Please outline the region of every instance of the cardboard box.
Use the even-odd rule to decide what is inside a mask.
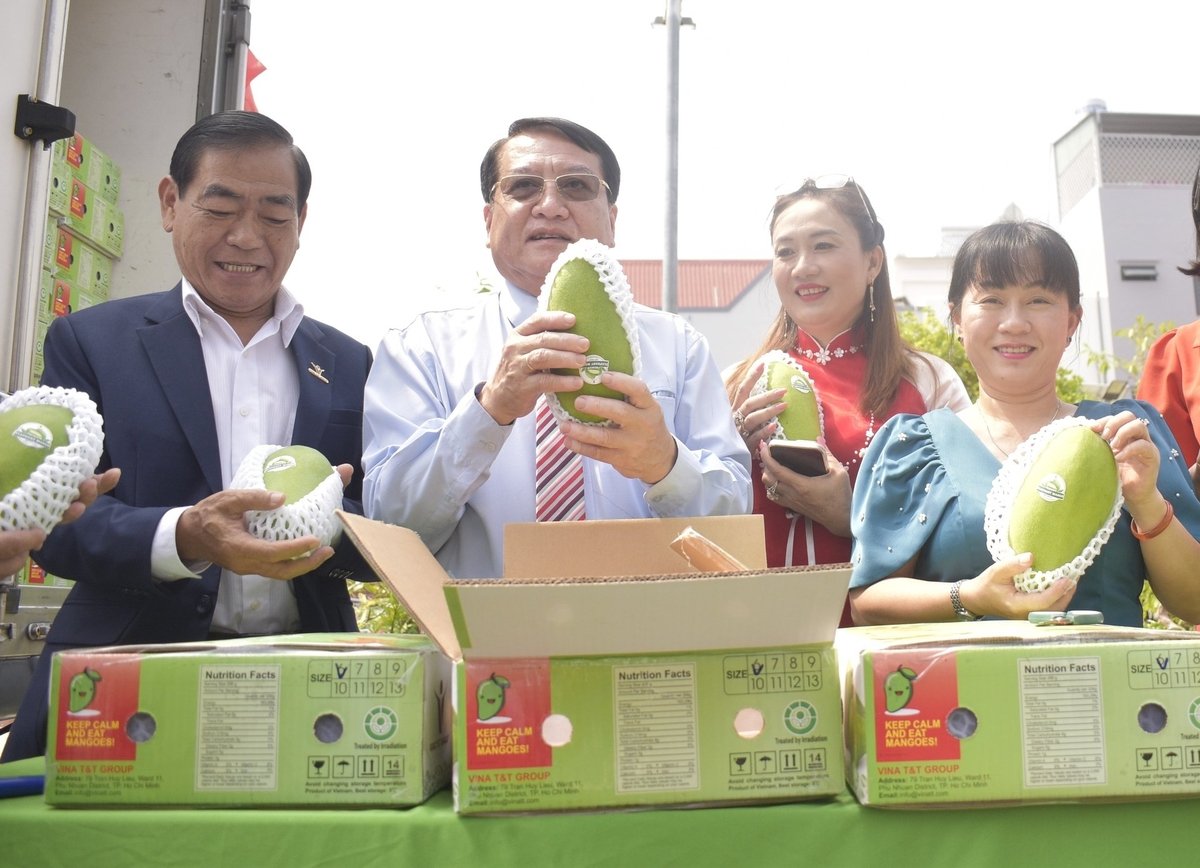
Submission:
[[[115,204],[118,200],[121,182],[121,170],[112,159],[81,134],[77,133],[68,138],[56,141],[53,148],[52,165],[52,176],[56,170],[67,173],[98,193],[103,198]]]
[[[45,801],[57,805],[340,806],[406,806],[420,803],[449,781],[450,735],[445,699],[451,687],[449,662],[425,637],[363,634],[316,634],[184,644],[114,647],[63,652],[53,658]]]
[[[103,253],[76,236],[66,227],[55,222],[47,231],[47,248],[43,257],[44,270],[95,296],[105,299],[110,295],[113,264],[111,257]]]
[[[89,292],[61,277],[57,277],[42,270],[39,295],[38,320],[48,325],[54,318],[67,315],[72,312],[90,307],[107,300],[106,295]]]
[[[52,216],[65,217],[69,210],[71,194],[71,187],[74,176],[69,165],[62,159],[58,157],[58,143],[55,147],[55,157],[51,159],[48,198],[48,210]]]
[[[1030,802],[1160,798],[1200,794],[1200,638],[1196,634],[1104,626],[1039,626],[1017,621],[854,628],[839,630],[836,647],[845,678],[847,778],[859,801],[867,805],[905,807]]]
[[[64,219],[71,231],[79,237],[98,248],[103,253],[118,259],[123,254],[124,232],[124,214],[117,205],[97,195],[95,191],[77,179],[72,179],[70,200]]]
[[[24,566],[21,571],[16,574],[16,584],[23,586],[40,587],[51,587],[68,589],[74,585],[73,581],[47,573],[42,567],[28,557]]]
[[[839,684],[831,643],[848,585],[848,567],[766,570],[761,517],[569,522],[507,526],[505,580],[451,581],[415,533],[344,513],[346,531],[428,634],[456,662],[455,809],[464,814],[798,801],[843,793]],[[751,568],[745,573],[697,574],[668,545],[689,524]]]

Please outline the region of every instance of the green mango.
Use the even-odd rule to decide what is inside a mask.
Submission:
[[[788,406],[777,418],[784,438],[790,440],[818,440],[822,437],[821,418],[813,385],[806,373],[799,366],[787,361],[775,360],[767,363],[764,372],[767,390],[788,389],[782,400]]]
[[[575,399],[581,395],[592,395],[623,400],[624,395],[599,383],[599,377],[607,370],[633,375],[633,353],[631,341],[619,312],[595,267],[584,258],[574,258],[565,262],[554,275],[547,306],[548,310],[566,311],[574,314],[577,320],[569,332],[587,337],[589,341],[588,362],[581,370],[559,369],[555,373],[568,375],[579,374],[585,379],[583,387],[578,391],[556,393],[566,413],[579,420],[592,423],[604,422],[603,418],[580,412],[575,407]]]
[[[304,498],[335,471],[328,459],[317,450],[306,446],[294,445],[279,449],[269,454],[263,461],[263,480],[265,489],[282,493],[286,496],[285,505],[290,505]]]
[[[1054,570],[1078,556],[1106,522],[1112,511],[1119,485],[1116,463],[1110,444],[1085,425],[1063,428],[1047,442],[1030,466],[1014,498],[1009,518],[1009,542],[1015,552],[1032,552],[1032,570],[1044,572]]]
[[[68,429],[75,417],[70,408],[53,404],[31,404],[0,412],[0,497],[5,496],[25,482],[53,450],[69,443]]]

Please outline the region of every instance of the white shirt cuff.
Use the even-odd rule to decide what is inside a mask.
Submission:
[[[179,559],[176,541],[176,529],[179,518],[188,507],[177,507],[167,511],[160,521],[153,540],[151,555],[151,573],[154,578],[161,581],[174,581],[187,578],[199,578],[201,572],[211,566],[210,562],[199,561],[186,564]]]

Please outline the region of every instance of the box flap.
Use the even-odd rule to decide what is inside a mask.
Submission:
[[[504,576],[522,578],[608,576],[642,576],[696,572],[669,544],[689,525],[719,546],[751,570],[766,569],[763,521],[761,514],[683,518],[607,520],[578,522],[517,523],[505,526]]]
[[[465,657],[534,657],[662,653],[831,643],[843,608],[850,573],[849,564],[830,567],[779,569],[755,572],[632,578],[480,582],[450,581],[445,591],[458,623]]]
[[[976,622],[949,622],[887,625],[847,628],[837,632],[837,647],[851,655],[867,650],[885,648],[900,648],[949,647],[959,645],[1033,645],[1160,640],[1195,639],[1194,633],[1108,625],[1037,625],[1025,620],[985,620]]]
[[[574,523],[536,526],[519,531],[530,539],[558,535],[557,526],[592,524],[586,547],[593,549],[631,548],[629,533],[659,539],[671,565],[670,573],[654,576],[580,576],[564,578],[561,572],[540,567],[541,577],[451,581],[416,533],[407,529],[339,511],[348,535],[375,571],[438,646],[450,657],[536,657],[662,653],[831,643],[842,611],[850,575],[849,564],[727,573],[688,573],[689,564],[668,547],[671,539],[691,521],[653,520]],[[763,562],[761,516],[754,520],[717,523],[756,540],[759,552],[751,553],[735,531],[713,531],[707,520],[700,522],[704,532],[736,556],[757,563]],[[543,550],[542,561],[558,557]]]
[[[462,654],[443,590],[447,576],[440,564],[415,532],[405,528],[369,519],[342,511],[338,511],[346,532],[376,574],[390,588],[421,628],[452,661],[460,659]]]

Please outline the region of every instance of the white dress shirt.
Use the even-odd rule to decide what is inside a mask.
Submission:
[[[534,521],[534,414],[506,426],[498,425],[477,400],[476,387],[489,379],[512,329],[535,312],[538,300],[510,284],[469,307],[421,314],[405,328],[391,331],[383,339],[366,385],[364,423],[364,508],[368,516],[416,530],[450,575],[461,578],[492,578],[502,575],[504,524]],[[637,305],[636,316],[643,365],[642,378],[661,407],[668,430],[677,440],[678,456],[671,472],[654,486],[623,476],[608,464],[584,458],[586,515],[592,519],[690,516],[745,513],[750,509],[749,455],[733,424],[728,398],[704,338],[679,316]]]
[[[223,486],[227,488],[242,459],[251,449],[264,444],[290,445],[299,393],[298,373],[288,346],[303,317],[303,307],[283,288],[278,291],[274,314],[244,346],[230,324],[210,308],[185,278],[182,282],[184,310],[200,336],[215,419]],[[276,634],[294,632],[299,626],[298,608],[289,582],[253,575],[241,575],[222,569],[220,587],[211,629],[239,634]],[[159,524],[152,551],[152,572],[160,581],[198,577],[209,563],[181,563],[176,548],[175,527],[185,507],[170,510]]]

